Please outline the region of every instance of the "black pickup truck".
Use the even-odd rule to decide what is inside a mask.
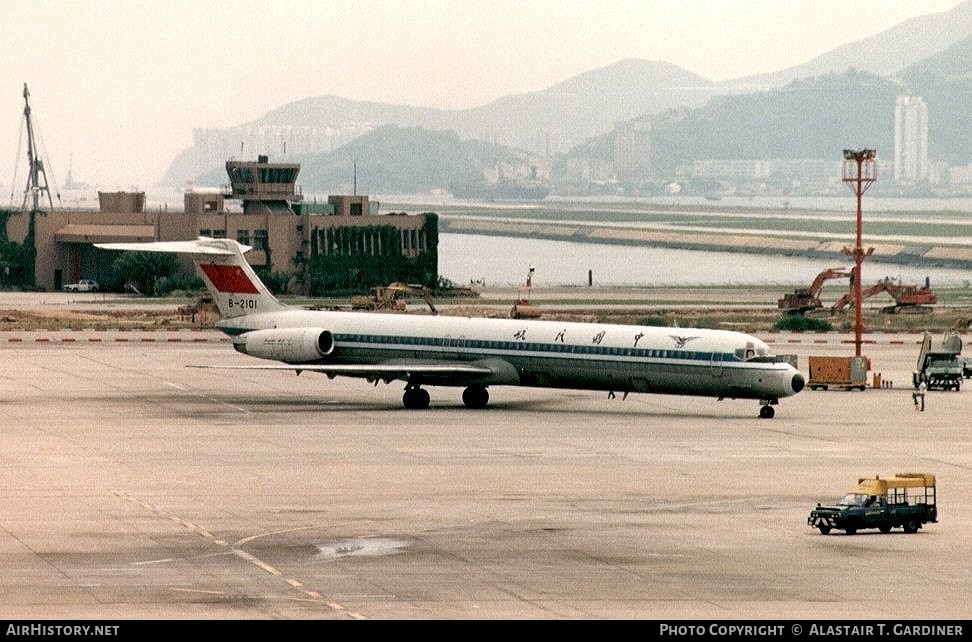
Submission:
[[[902,527],[905,533],[916,533],[924,524],[937,522],[936,488],[934,475],[922,473],[898,473],[894,478],[860,478],[856,487],[842,497],[835,505],[829,506],[818,504],[811,512],[807,522],[810,527],[815,528],[825,535],[836,529],[844,530],[847,535],[852,535],[863,529],[876,529],[888,534],[894,527]]]

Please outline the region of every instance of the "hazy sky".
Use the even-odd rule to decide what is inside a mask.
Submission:
[[[478,106],[505,95],[545,89],[573,76],[629,58],[665,61],[714,81],[774,71],[801,64],[836,47],[879,33],[910,17],[943,11],[962,3],[958,0],[383,0],[163,0],[157,3],[134,0],[0,0],[0,204],[21,201],[26,183],[26,135],[23,131],[23,84],[28,84],[34,124],[51,186],[62,185],[70,169],[75,179],[108,189],[148,189],[162,178],[172,158],[192,144],[192,128],[244,124],[283,104],[318,95],[448,109]]]

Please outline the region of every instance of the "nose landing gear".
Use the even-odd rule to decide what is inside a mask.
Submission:
[[[760,402],[759,417],[765,419],[772,419],[775,415],[775,410],[773,406],[777,404],[778,400],[766,399],[762,399]]]

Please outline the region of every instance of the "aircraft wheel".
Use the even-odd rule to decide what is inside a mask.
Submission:
[[[408,388],[403,395],[403,404],[406,409],[425,409],[429,407],[430,401],[430,395],[426,390],[419,388]]]
[[[481,409],[487,406],[489,395],[485,386],[470,386],[465,389],[462,394],[462,399],[465,406],[472,409]]]
[[[773,407],[769,405],[765,405],[760,408],[759,413],[759,418],[769,419],[775,417],[775,411]]]

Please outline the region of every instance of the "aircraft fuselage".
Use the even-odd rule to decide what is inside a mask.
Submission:
[[[267,359],[322,367],[389,362],[428,362],[433,361],[508,364],[506,369],[492,367],[491,372],[472,381],[469,375],[415,374],[409,380],[432,385],[511,385],[740,398],[773,399],[794,394],[794,376],[802,378],[791,364],[774,356],[764,342],[754,337],[733,331],[530,320],[294,310],[263,315],[255,314],[220,321],[219,328],[231,336],[241,352]],[[271,344],[246,345],[243,341],[250,332],[262,330]],[[304,335],[313,340],[305,342],[296,340]]]

